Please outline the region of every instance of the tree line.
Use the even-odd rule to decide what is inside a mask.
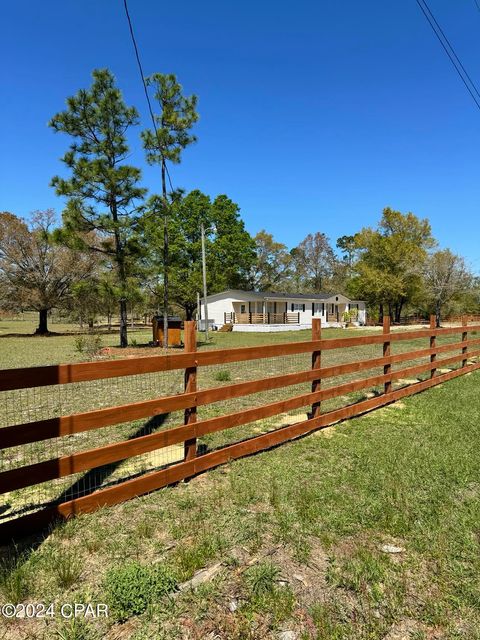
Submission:
[[[140,124],[137,110],[125,102],[110,70],[94,70],[91,86],[68,98],[66,108],[49,121],[53,131],[69,135],[70,145],[62,160],[69,174],[65,177],[56,176],[51,180],[57,194],[65,199],[61,225],[57,227],[53,210],[36,211],[28,222],[9,212],[0,213],[0,307],[11,310],[32,309],[39,312],[38,333],[48,333],[48,311],[58,307],[92,327],[96,316],[106,317],[110,327],[114,316],[120,318],[120,346],[128,346],[128,315],[139,309],[148,314],[179,309],[186,320],[193,317],[202,283],[201,246],[201,226],[205,229],[208,292],[213,293],[230,288],[303,292],[342,292],[354,298],[366,300],[371,314],[380,317],[387,312],[398,322],[406,311],[421,313],[436,312],[438,325],[444,312],[476,312],[480,309],[479,279],[470,272],[463,258],[446,249],[438,249],[428,220],[385,208],[376,228],[362,228],[358,233],[337,239],[335,249],[326,235],[316,230],[291,250],[263,229],[253,237],[246,231],[239,206],[223,193],[213,198],[197,189],[187,193],[170,185],[168,163],[180,163],[183,150],[197,140],[191,131],[198,119],[196,96],[185,96],[174,74],[153,74],[146,81],[153,88],[156,111],[152,128],[140,132],[147,163],[159,166],[161,192],[149,195],[141,183],[141,169],[128,163],[130,130]]]

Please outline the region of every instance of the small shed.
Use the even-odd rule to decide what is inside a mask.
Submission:
[[[183,321],[179,316],[168,316],[168,346],[181,346],[182,343],[181,338],[181,332]],[[153,336],[153,342],[160,346],[164,346],[164,315],[153,316],[152,322]]]

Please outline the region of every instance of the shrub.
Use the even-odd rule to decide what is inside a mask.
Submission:
[[[162,565],[151,567],[142,566],[137,562],[131,562],[120,567],[113,567],[107,572],[104,583],[107,601],[111,612],[119,621],[123,621],[134,615],[139,615],[146,611],[149,605],[153,603],[161,597],[173,591],[176,587],[177,582],[170,569]]]
[[[217,372],[216,372],[214,376],[214,379],[221,382],[226,381],[230,381],[231,379],[231,375],[229,371],[227,370],[221,370]]]
[[[102,340],[100,335],[96,334],[92,334],[88,336],[81,335],[75,338],[75,350],[79,353],[84,353],[89,359],[93,359],[98,355],[102,348]]]
[[[83,353],[85,351],[86,343],[86,336],[81,335],[76,337],[74,343],[75,347],[75,351],[79,353]]]

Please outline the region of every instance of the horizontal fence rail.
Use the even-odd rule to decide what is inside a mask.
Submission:
[[[14,369],[0,370],[0,391],[70,383],[172,370],[200,366],[220,364],[273,357],[375,344],[383,344],[384,338],[382,334],[336,339],[328,339],[261,346],[221,349],[199,352],[144,357],[136,359],[54,365]],[[459,326],[436,329],[426,329],[393,333],[389,337],[390,342],[394,342],[454,334],[461,332]],[[480,325],[467,327],[469,331],[480,331]]]
[[[0,522],[0,538],[9,539],[44,525],[56,518],[65,518],[119,502],[192,476],[229,460],[267,449],[291,439],[395,401],[480,368],[480,338],[468,338],[468,333],[480,332],[480,325],[436,328],[433,316],[428,329],[391,332],[389,318],[384,318],[383,333],[347,338],[322,339],[320,320],[313,319],[312,341],[196,352],[195,323],[185,322],[185,352],[153,357],[5,370],[0,371],[0,393],[161,372],[184,370],[184,392],[31,422],[7,425],[0,427],[0,455],[13,451],[20,464],[0,472],[0,493],[10,495],[23,489],[96,469],[164,448],[183,445],[183,457],[163,468],[147,472],[105,488],[95,487],[86,496],[54,501],[35,511]],[[183,423],[115,442],[42,460],[21,464],[23,448],[52,439],[65,439],[97,429],[172,413],[184,411]],[[311,368],[208,388],[198,388],[198,374],[204,368],[242,362],[254,362],[300,354],[311,355]],[[200,454],[197,445],[199,438],[285,414],[309,406],[307,417],[292,424],[281,425],[267,432]],[[197,414],[199,408],[234,399],[250,398],[260,393],[289,389],[304,383],[311,384],[310,391],[201,419]],[[322,353],[337,350],[349,351],[366,346],[381,346],[380,355],[322,367]],[[349,398],[349,394],[380,387],[375,395],[328,411],[323,411],[323,403],[333,399]],[[393,345],[424,338],[429,340],[429,347],[392,354]],[[369,372],[366,377],[356,377],[332,386],[325,386],[325,380]],[[411,382],[399,389],[394,389],[393,384],[427,373],[427,379]],[[437,345],[437,338],[457,337],[461,339]],[[408,366],[393,369],[393,365],[413,363]],[[416,362],[427,357],[427,362]]]

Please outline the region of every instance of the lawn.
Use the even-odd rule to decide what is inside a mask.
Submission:
[[[71,384],[42,387],[0,393],[0,425],[13,425],[179,393],[183,391],[184,371],[178,370]],[[183,445],[174,445],[96,469],[4,494],[4,507],[0,515],[0,521],[9,520],[22,513],[34,511],[53,500],[67,500],[87,494],[98,488],[104,488],[143,472],[158,469],[180,460],[183,455]],[[183,424],[183,411],[176,411],[147,420],[137,420],[61,438],[56,438],[5,450],[0,457],[0,470],[4,471],[140,436]],[[92,337],[72,325],[52,324],[50,329],[57,334],[47,337],[32,337],[36,319],[0,321],[0,366],[37,365],[86,360],[87,354],[78,350],[78,339],[90,341]],[[200,389],[310,369],[311,357],[309,353],[198,368],[197,384]],[[203,436],[198,442],[200,450],[204,452],[306,419],[310,407],[306,406],[278,416]],[[309,382],[198,407],[198,419],[210,418],[308,393],[312,389]],[[221,348],[311,339],[310,331],[258,334],[244,333],[214,333],[207,344],[203,334],[199,334],[199,349]],[[108,350],[100,355],[100,359],[161,354],[163,350],[149,347],[150,330],[143,328],[131,331],[130,337],[135,346],[125,350],[116,349],[117,333],[102,333],[99,338]],[[321,358],[323,366],[381,356],[381,345],[367,345],[344,350],[326,351]],[[367,389],[344,395],[321,403],[324,411],[332,410],[378,393],[381,389]],[[365,329],[327,329],[322,332],[325,338],[358,335],[373,331]],[[412,350],[427,346],[427,339],[395,342],[394,352]],[[358,372],[324,380],[324,388],[359,378]],[[442,337],[437,344],[459,340],[459,335]],[[397,380],[393,385],[398,388],[416,381],[407,379]],[[368,375],[383,374],[383,368],[371,369]],[[403,366],[412,365],[420,361],[413,360]]]
[[[2,550],[5,558],[1,581],[3,602],[107,603],[110,607],[109,619],[61,619],[4,621],[3,638],[99,638],[199,638],[261,639],[266,638],[330,639],[480,638],[480,546],[480,457],[479,388],[480,374],[476,372],[372,413],[249,458],[239,460],[181,484],[90,515],[81,516],[57,528],[43,538]],[[207,566],[206,580],[194,589],[177,587]]]

